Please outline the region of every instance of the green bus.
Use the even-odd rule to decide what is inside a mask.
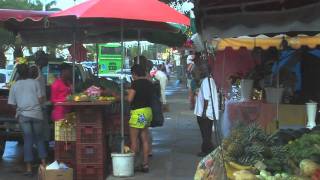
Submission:
[[[99,75],[110,74],[111,74],[120,69],[123,63],[122,56],[122,48],[120,43],[107,43],[105,44],[99,44],[98,47],[98,57],[99,71]]]

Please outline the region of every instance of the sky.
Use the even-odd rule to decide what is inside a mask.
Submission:
[[[56,7],[62,9],[66,9],[70,7],[74,6],[74,0],[56,0],[57,2],[57,3]],[[82,3],[83,2],[87,0],[76,0],[76,4]],[[46,0],[48,1],[50,0]]]

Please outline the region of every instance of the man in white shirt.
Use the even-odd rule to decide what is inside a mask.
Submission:
[[[204,156],[210,153],[214,148],[212,141],[212,137],[213,121],[219,119],[219,112],[218,95],[216,85],[214,80],[210,77],[204,77],[203,79],[204,74],[202,74],[202,83],[196,98],[196,102],[195,106],[194,113],[197,117],[197,120],[200,128],[202,139],[202,143],[201,152],[197,155],[202,156]],[[209,81],[210,78],[210,83]]]
[[[156,79],[160,82],[161,96],[161,101],[163,105],[167,105],[166,96],[165,92],[168,81],[167,75],[162,71],[158,69],[153,69],[155,70],[151,71],[150,75]]]

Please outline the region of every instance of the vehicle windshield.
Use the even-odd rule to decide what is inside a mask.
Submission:
[[[0,83],[6,83],[6,75],[2,73],[0,73]]]
[[[61,65],[57,64],[50,64],[47,66],[42,68],[42,71],[41,69],[42,74],[47,81],[47,84],[50,85],[52,84],[55,79],[59,77],[60,73],[59,66]],[[80,70],[78,66],[75,66],[75,82],[81,82],[82,80],[82,78]]]
[[[59,66],[61,65],[57,64],[48,64],[48,65],[42,68],[41,71],[42,75],[46,81],[47,86],[48,85],[51,85],[54,81],[55,79],[59,77],[60,73]],[[82,82],[83,79],[81,75],[81,72],[78,66],[75,66],[75,82]],[[18,73],[15,73],[13,79],[14,80],[20,79]],[[29,64],[32,65],[34,64]]]

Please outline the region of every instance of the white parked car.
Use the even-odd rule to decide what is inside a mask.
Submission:
[[[121,74],[115,73],[113,74],[108,74],[100,75],[100,77],[103,77],[116,82],[118,83],[122,83],[121,82],[120,80],[122,79],[126,81],[123,83],[130,83],[132,82],[132,78],[131,75],[125,74]]]

